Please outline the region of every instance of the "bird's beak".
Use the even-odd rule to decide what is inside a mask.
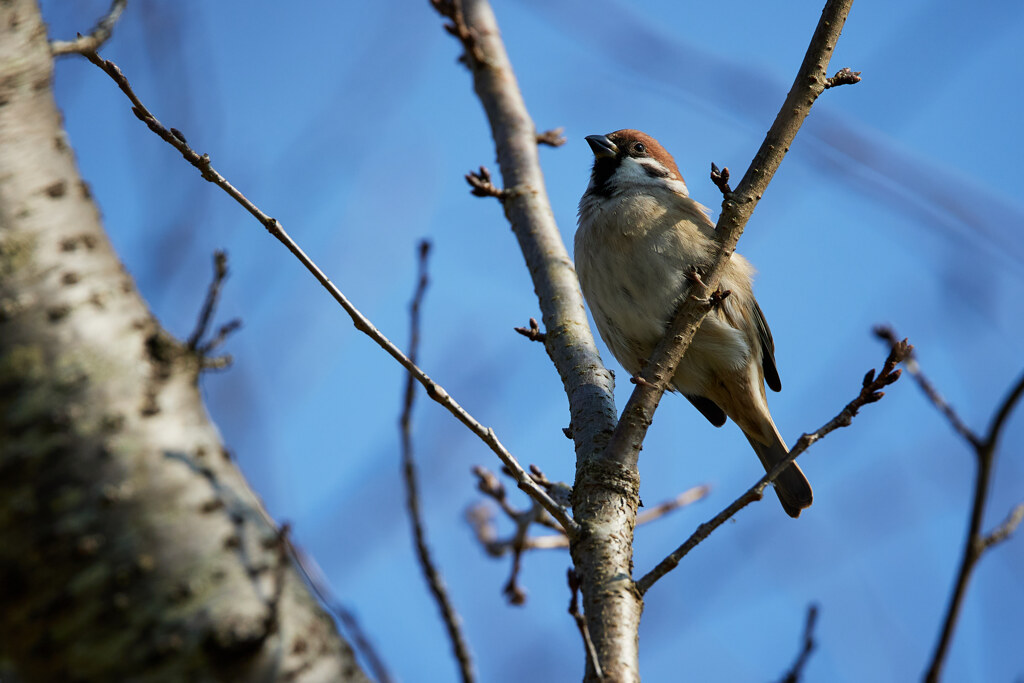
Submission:
[[[596,158],[612,158],[616,156],[618,152],[618,148],[606,135],[590,135],[585,138],[592,150]]]

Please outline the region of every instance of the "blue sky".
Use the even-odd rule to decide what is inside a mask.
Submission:
[[[144,102],[287,230],[376,325],[404,347],[419,238],[434,241],[420,364],[525,462],[538,464],[551,478],[572,481],[574,453],[561,432],[569,417],[557,374],[540,347],[511,332],[539,312],[528,275],[497,202],[470,197],[461,175],[481,164],[496,168],[489,132],[454,43],[426,3],[162,2],[134,0],[103,53],[123,68]],[[864,82],[821,97],[738,245],[760,271],[755,290],[775,336],[783,392],[768,398],[779,429],[789,442],[829,420],[854,394],[864,373],[886,355],[869,328],[885,321],[910,338],[930,376],[975,430],[984,431],[996,403],[1024,366],[1024,240],[1021,96],[1013,81],[1024,9],[1020,4],[857,0],[830,68],[862,69]],[[448,680],[456,675],[441,626],[417,568],[402,504],[397,423],[403,376],[399,367],[357,331],[324,291],[263,229],[136,120],[112,81],[85,60],[68,58],[58,64],[55,88],[84,177],[91,184],[112,239],[156,315],[175,335],[189,335],[210,278],[212,251],[227,248],[231,270],[218,318],[245,321],[228,343],[236,365],[202,381],[210,413],[276,520],[292,522],[296,540],[321,564],[337,596],[355,612],[393,672],[402,680]],[[818,646],[806,670],[808,681],[901,681],[919,678],[933,645],[958,560],[972,486],[973,456],[911,383],[900,381],[877,406],[800,458],[817,494],[814,506],[794,523],[770,500],[741,512],[648,593],[641,633],[641,670],[646,680],[761,681],[780,678],[795,656],[808,603],[819,603]],[[494,8],[537,127],[565,126],[568,145],[540,151],[556,218],[569,247],[592,156],[582,137],[630,126],[650,132],[674,154],[694,196],[718,211],[719,195],[706,174],[712,161],[741,175],[782,103],[818,17],[821,3],[714,3],[512,0]],[[420,397],[415,427],[429,537],[465,623],[483,681],[574,680],[582,675],[582,650],[567,608],[564,552],[536,552],[524,561],[525,607],[507,607],[500,593],[509,565],[485,557],[462,517],[477,498],[470,466],[499,467],[493,455],[449,415]],[[715,430],[681,398],[669,395],[662,404],[641,456],[642,499],[650,505],[698,483],[713,485],[710,499],[637,531],[635,563],[642,573],[761,476],[758,463],[735,425]],[[976,572],[948,662],[946,681],[1005,681],[1024,676],[1019,644],[1024,608],[1024,540],[1017,537],[986,557]],[[1017,415],[1006,428],[985,525],[992,528],[1024,495],[1024,418]],[[42,2],[55,37],[87,30],[108,6],[107,0]],[[620,407],[631,387],[602,345],[602,356],[619,374]]]

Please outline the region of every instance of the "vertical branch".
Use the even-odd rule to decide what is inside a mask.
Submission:
[[[954,429],[972,449],[975,455],[976,471],[969,523],[954,588],[949,601],[938,640],[924,677],[925,683],[938,683],[972,573],[982,555],[993,546],[1009,538],[1024,518],[1024,504],[1016,506],[1003,523],[986,535],[982,530],[985,508],[990,488],[996,450],[1002,430],[1010,414],[1024,393],[1024,375],[1019,377],[997,409],[984,439],[970,429],[922,371],[913,353],[904,360],[904,365],[926,396],[943,415]],[[878,325],[875,329],[876,335],[891,345],[897,344],[898,336],[892,328]]]
[[[577,468],[573,499],[573,517],[583,529],[571,534],[571,550],[583,597],[583,607],[604,675],[611,681],[639,681],[638,633],[642,602],[631,581],[633,524],[639,503],[637,470],[604,461],[601,456],[616,422],[612,377],[602,363],[589,325],[575,272],[553,216],[539,162],[537,130],[524,102],[489,3],[485,0],[431,0],[433,7],[448,20],[445,28],[461,42],[463,53],[462,60],[471,72],[474,89],[485,111],[494,140],[503,188],[485,194],[499,198],[530,272],[542,314],[545,347],[559,373],[569,401],[572,437],[576,446]],[[488,181],[482,172],[474,188],[484,192]],[[597,674],[588,657],[588,679]]]
[[[926,683],[938,683],[943,665],[949,648],[971,575],[982,555],[990,548],[1009,537],[1024,517],[1024,507],[1018,506],[1011,512],[1006,521],[989,534],[984,534],[982,530],[983,519],[991,481],[997,443],[1006,420],[1024,392],[1024,374],[1017,381],[999,407],[984,441],[974,443],[977,467],[970,521],[955,586],[949,602],[938,641],[925,676]]]
[[[187,347],[194,351],[198,349],[200,342],[205,335],[218,302],[219,294],[228,273],[226,252],[218,249],[214,254],[214,275],[209,286],[204,304],[202,308],[195,328],[187,341]]]
[[[801,677],[804,669],[816,645],[814,638],[814,629],[816,624],[818,613],[818,607],[813,604],[808,608],[801,648],[796,659],[788,672],[780,683],[799,683]]]
[[[599,359],[583,309],[577,280],[553,220],[537,158],[537,133],[523,101],[487,0],[430,0],[436,10],[451,21],[445,28],[463,44],[463,60],[473,76],[474,88],[486,112],[494,138],[504,186],[495,196],[500,200],[525,257],[540,300],[546,333],[545,347],[560,372],[572,412],[571,428],[577,451],[577,474],[573,493],[574,518],[582,530],[572,538],[571,550],[584,599],[584,606],[603,672],[610,680],[639,681],[638,631],[642,600],[632,581],[632,544],[640,483],[636,467],[639,447],[671,372],[660,374],[668,367],[677,365],[709,306],[687,300],[649,365],[649,387],[641,385],[630,400],[610,445],[608,437],[616,424],[611,378]],[[717,272],[730,256],[745,223],[786,152],[814,100],[829,84],[824,71],[853,0],[828,0],[793,87],[762,146],[734,196],[726,200],[719,226],[722,244],[706,290],[696,294],[705,300],[717,284]],[[596,669],[588,661],[587,680],[596,679]]]
[[[413,455],[412,432],[411,426],[416,386],[416,379],[407,373],[402,414],[400,419],[403,473],[406,490],[406,501],[413,532],[417,557],[431,592],[440,610],[464,683],[472,683],[475,679],[470,649],[461,628],[460,619],[451,601],[442,577],[431,556],[427,543],[420,505],[416,469]],[[410,307],[411,333],[409,351],[410,362],[416,365],[420,338],[420,310],[428,283],[428,272],[427,268],[430,242],[424,239],[419,245],[419,279]]]

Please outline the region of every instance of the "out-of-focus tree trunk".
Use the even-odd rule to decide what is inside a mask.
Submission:
[[[107,240],[87,188],[79,176],[51,91],[53,62],[36,0],[1,0],[0,5],[0,538],[0,661],[24,680],[366,680],[348,647],[296,571],[274,526],[228,456],[196,390],[201,359],[162,330],[145,305]]]

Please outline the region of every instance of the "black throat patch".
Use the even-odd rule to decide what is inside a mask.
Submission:
[[[595,159],[592,173],[593,193],[603,197],[609,197],[612,193],[612,189],[610,181],[615,172],[618,168],[621,160],[617,157],[603,157]]]

